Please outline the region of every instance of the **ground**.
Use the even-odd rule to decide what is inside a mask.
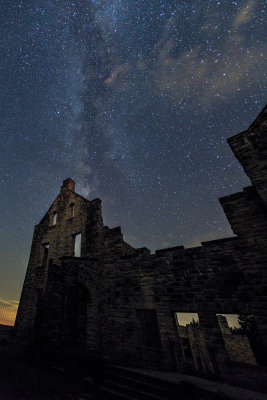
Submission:
[[[46,352],[36,352],[34,349],[16,348],[9,343],[0,345],[0,400],[89,400],[120,399],[119,394],[118,396],[104,393],[104,387],[101,378],[104,370],[99,362],[94,361],[93,366],[80,360],[75,360],[71,357],[67,359],[59,356],[48,359]],[[183,400],[224,400],[231,399],[254,400],[262,400],[266,398],[264,394],[253,392],[223,384],[210,381],[191,376],[172,373],[148,370],[137,370],[130,368],[125,368],[123,372],[130,373],[140,373],[148,379],[161,379],[169,383],[170,387],[177,383],[177,399],[182,395]],[[140,399],[137,397],[132,397],[121,397],[124,399]],[[162,399],[167,399],[167,397],[162,397]],[[95,382],[98,388],[93,384]]]

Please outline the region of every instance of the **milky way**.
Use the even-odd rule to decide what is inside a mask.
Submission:
[[[152,250],[177,245],[194,246],[203,241],[233,235],[216,198],[238,191],[250,183],[225,142],[227,138],[246,129],[264,106],[265,78],[264,7],[261,1],[246,1],[88,0],[80,1],[54,0],[16,1],[6,0],[1,6],[1,94],[1,237],[0,298],[18,299],[20,293],[30,248],[33,226],[38,223],[58,192],[63,179],[71,177],[76,181],[78,192],[91,200],[98,196],[103,202],[104,223],[112,227],[120,225],[127,241],[135,247],[146,246]]]

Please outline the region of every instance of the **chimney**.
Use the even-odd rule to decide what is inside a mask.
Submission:
[[[62,184],[61,190],[65,189],[70,190],[74,192],[75,192],[75,182],[70,178],[68,178],[63,181],[63,186]]]

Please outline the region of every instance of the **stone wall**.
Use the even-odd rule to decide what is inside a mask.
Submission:
[[[141,366],[185,371],[185,362],[175,318],[175,312],[198,312],[201,335],[197,335],[193,328],[188,331],[195,358],[200,360],[194,363],[196,372],[208,376],[214,375],[231,380],[230,366],[231,360],[216,314],[253,314],[262,340],[262,352],[267,350],[267,234],[267,215],[263,182],[267,181],[264,162],[251,165],[257,151],[257,160],[267,158],[265,112],[248,131],[234,137],[230,143],[252,181],[253,186],[245,188],[243,192],[224,197],[220,201],[236,236],[202,243],[199,247],[185,249],[181,246],[158,250],[153,255],[147,248],[135,249],[124,241],[120,227],[110,229],[102,223],[101,200],[88,201],[74,192],[74,182],[69,179],[65,181],[58,196],[40,223],[35,228],[31,253],[15,327],[17,339],[35,340],[39,337],[57,347],[94,352],[108,361]],[[82,233],[81,257],[73,257],[73,234]],[[44,243],[49,243],[49,255],[46,265],[42,265],[42,252]],[[251,150],[247,137],[251,139],[257,137],[256,145]],[[199,347],[205,348],[205,358],[196,353]],[[52,218],[57,211],[57,225],[51,224]],[[248,366],[239,371],[241,381]],[[75,216],[70,215],[70,207],[74,203]]]
[[[12,336],[13,330],[13,326],[4,325],[0,324],[0,344],[10,340]]]
[[[266,206],[267,204],[267,181],[266,183],[267,165],[266,151],[267,145],[267,137],[266,133],[267,129],[267,105],[251,125],[248,130],[232,137],[227,140],[236,157],[243,167],[245,172],[251,180],[251,182],[261,197]]]
[[[92,257],[100,257],[111,256],[115,258],[123,256],[149,252],[147,249],[135,249],[124,241],[120,228],[109,229],[107,226],[103,227],[101,203],[100,199],[89,201],[81,196],[74,192],[75,188],[75,182],[71,179],[66,179],[63,183],[60,192],[39,224],[35,226],[30,256],[16,320],[15,326],[19,336],[26,338],[34,332],[34,326],[37,307],[39,301],[43,294],[47,284],[49,266],[60,263],[61,258],[66,256],[70,257],[74,256],[74,236],[81,233],[81,257],[85,258]],[[44,257],[45,246],[49,245],[48,258]],[[56,223],[53,223],[55,213],[57,214]]]

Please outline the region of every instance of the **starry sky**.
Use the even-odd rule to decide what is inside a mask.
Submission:
[[[91,200],[97,197],[102,198],[104,223],[110,227],[121,226],[126,241],[137,248],[145,246],[153,250],[177,245],[194,246],[203,241],[233,235],[217,198],[240,190],[250,182],[227,145],[226,139],[246,129],[265,105],[266,80],[264,75],[266,47],[264,27],[264,2],[259,0],[230,1],[204,0],[180,1],[166,0],[6,0],[0,5],[1,25],[1,109],[0,164],[1,194],[0,198],[1,220],[0,245],[0,303],[11,311],[16,309],[27,265],[34,225],[38,223],[58,193],[63,180],[69,176],[77,182],[77,192]]]

